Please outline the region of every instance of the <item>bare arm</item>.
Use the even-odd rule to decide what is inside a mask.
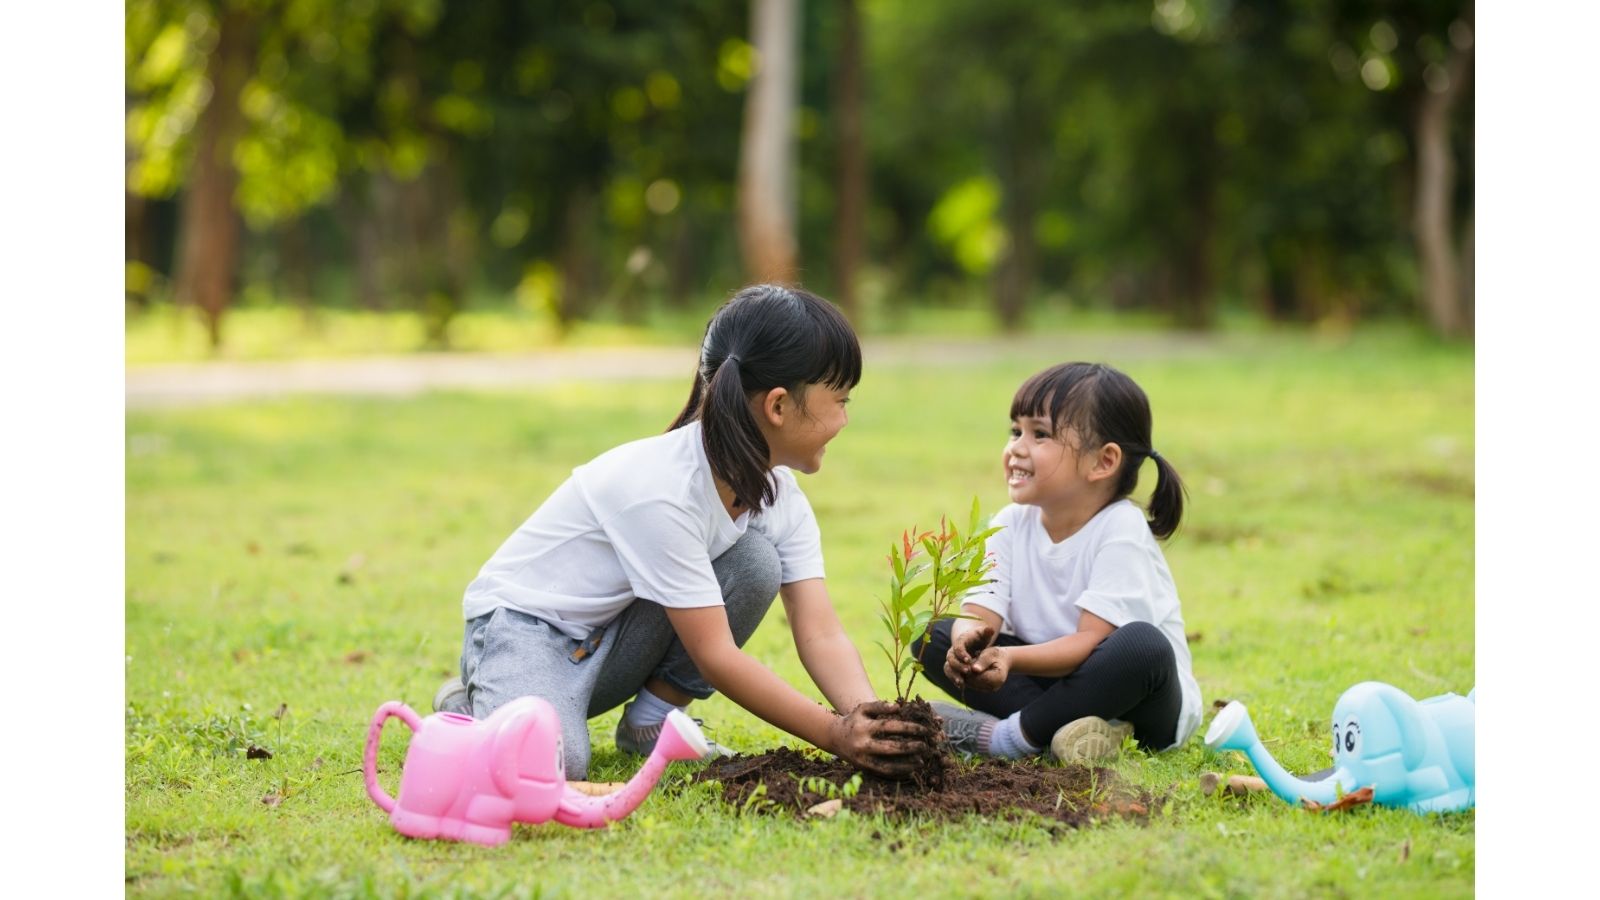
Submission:
[[[1040,644],[987,648],[972,666],[972,679],[992,684],[996,678],[1002,683],[1011,672],[1054,677],[1064,676],[1075,670],[1116,627],[1088,611],[1080,611],[1078,632]],[[980,673],[987,673],[987,677],[979,679]]]
[[[839,712],[847,713],[859,704],[877,699],[858,651],[844,632],[822,579],[818,578],[794,582],[782,586],[780,590],[799,659],[817,687]]]
[[[888,704],[865,704],[846,717],[835,714],[805,696],[735,645],[723,606],[693,608],[666,608],[667,616],[697,669],[715,689],[763,720],[822,749],[835,754],[860,767],[895,776],[905,776],[912,768],[907,754],[917,749],[912,742],[929,743],[935,736],[909,722],[881,718]]]

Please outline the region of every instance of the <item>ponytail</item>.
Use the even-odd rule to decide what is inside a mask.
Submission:
[[[698,367],[688,400],[668,431],[701,421],[703,445],[713,474],[731,489],[739,506],[756,512],[775,501],[777,488],[770,474],[770,448],[750,407],[751,397],[778,387],[785,387],[803,410],[805,387],[820,383],[839,390],[855,386],[860,380],[861,358],[857,336],[841,313],[826,300],[800,289],[762,283],[741,290],[718,310],[707,326]]]
[[[776,499],[776,487],[769,473],[770,449],[753,416],[742,382],[739,357],[731,354],[717,367],[705,396],[701,418],[704,443],[708,459],[714,461],[713,470],[732,490],[739,506],[758,511]]]
[[[1153,450],[1148,454],[1157,467],[1157,481],[1148,505],[1150,529],[1157,538],[1165,540],[1177,530],[1182,517],[1186,495],[1186,489],[1175,467],[1162,456]]]
[[[703,386],[706,380],[697,367],[693,380],[689,397],[683,409],[667,430],[669,432],[677,429],[695,420],[699,417],[703,394]]]

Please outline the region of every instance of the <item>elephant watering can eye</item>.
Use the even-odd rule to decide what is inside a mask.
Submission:
[[[1335,751],[1349,754],[1358,754],[1361,746],[1361,732],[1358,722],[1351,720],[1345,727],[1341,735],[1337,737],[1338,745]]]

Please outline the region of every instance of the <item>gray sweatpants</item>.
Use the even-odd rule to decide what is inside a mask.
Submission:
[[[467,621],[461,658],[461,680],[467,688],[471,716],[482,719],[515,697],[540,696],[554,705],[562,723],[566,773],[570,779],[585,779],[590,755],[587,719],[605,712],[632,698],[654,676],[687,694],[703,700],[714,692],[693,664],[659,603],[639,598],[610,623],[592,631],[584,640],[574,640],[540,618],[504,607]],[[735,644],[743,646],[766,613],[780,585],[781,569],[776,549],[765,536],[752,530],[712,563],[721,590]]]

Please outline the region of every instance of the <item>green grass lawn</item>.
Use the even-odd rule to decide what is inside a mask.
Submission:
[[[1118,821],[1056,836],[1036,824],[975,820],[959,825],[893,823],[858,815],[803,822],[741,814],[673,771],[636,814],[602,833],[523,825],[502,849],[401,839],[366,797],[358,771],[367,720],[382,701],[400,698],[425,713],[433,690],[458,664],[461,591],[485,559],[574,466],[616,443],[660,431],[681,404],[686,384],[650,383],[392,400],[312,398],[127,417],[126,877],[129,894],[401,896],[854,895],[1471,895],[1475,884],[1474,813],[1428,817],[1373,807],[1319,817],[1270,797],[1204,797],[1196,780],[1203,771],[1250,772],[1240,756],[1209,754],[1199,736],[1168,754],[1126,753],[1113,765],[1121,776],[1170,799],[1146,826]],[[1126,362],[1154,401],[1156,443],[1189,481],[1190,508],[1166,552],[1179,587],[1209,722],[1212,700],[1241,699],[1280,762],[1300,773],[1327,766],[1328,717],[1340,692],[1362,679],[1388,680],[1419,698],[1474,686],[1473,353],[1394,335],[1361,334],[1340,343],[1286,335],[1227,356]],[[887,665],[874,645],[889,542],[903,528],[964,511],[975,493],[989,512],[1006,502],[998,463],[1010,394],[1023,377],[1058,359],[1021,358],[994,365],[868,371],[822,473],[802,480],[822,524],[833,598],[880,691],[891,690]],[[719,697],[694,707],[718,740],[749,752],[795,741]],[[777,606],[747,648],[813,697]],[[595,780],[624,779],[636,764],[610,747],[616,711],[593,722]],[[390,726],[382,758],[390,791],[404,750],[403,727]],[[1093,342],[1065,340],[1062,353],[1093,357]],[[250,742],[271,749],[272,759],[245,759]]]

